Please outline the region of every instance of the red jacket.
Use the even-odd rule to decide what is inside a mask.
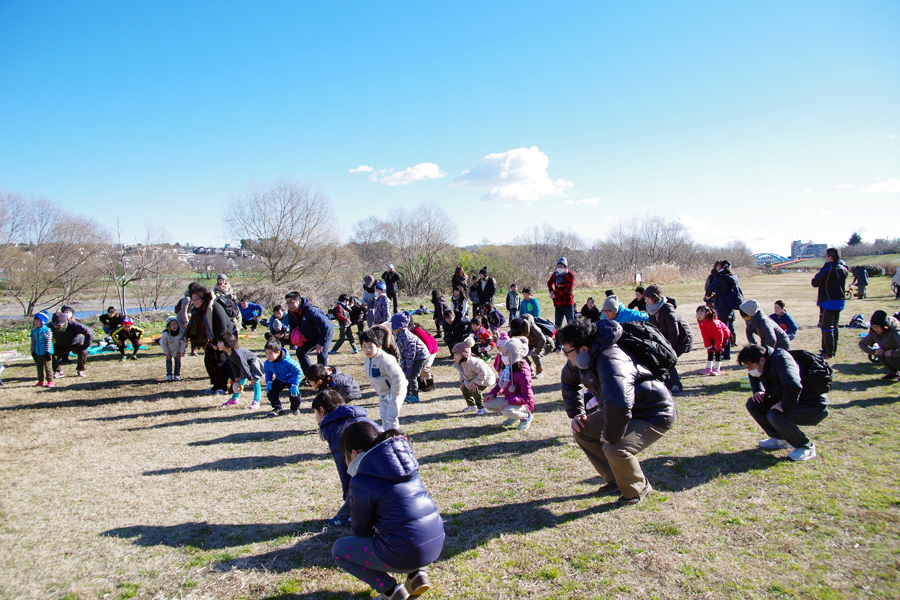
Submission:
[[[412,333],[421,340],[426,346],[430,354],[434,354],[438,352],[439,347],[435,338],[429,333],[420,327],[418,327],[412,330]]]
[[[574,306],[574,289],[575,277],[573,271],[569,270],[561,277],[561,283],[557,284],[557,272],[553,273],[547,282],[548,290],[552,293],[554,293],[553,302],[555,306]]]
[[[714,348],[717,350],[722,350],[724,342],[731,338],[731,331],[727,325],[713,316],[712,319],[706,319],[699,322],[699,325],[705,348]]]

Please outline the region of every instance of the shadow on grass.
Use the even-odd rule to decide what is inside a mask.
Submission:
[[[420,464],[436,463],[458,461],[486,460],[501,457],[501,458],[525,455],[550,447],[566,445],[566,441],[552,437],[539,439],[524,439],[469,446],[461,448],[438,453],[423,457],[419,457]]]
[[[321,519],[291,523],[247,524],[236,525],[228,524],[211,524],[207,522],[191,522],[168,526],[158,526],[142,525],[112,529],[99,534],[106,537],[114,537],[131,540],[133,544],[145,547],[157,546],[188,547],[204,550],[217,550],[274,540],[282,537],[323,531],[324,523]]]
[[[829,409],[834,410],[838,410],[850,408],[863,408],[875,406],[882,406],[895,403],[900,402],[900,388],[895,391],[897,395],[874,398],[868,398],[853,400],[839,404],[830,404]]]
[[[202,407],[195,407],[167,410],[120,415],[83,419],[83,421],[116,421],[130,419],[160,417],[173,416],[187,414],[194,414],[214,410],[218,410],[219,406],[204,406]]]
[[[233,434],[211,440],[197,441],[188,443],[187,446],[207,446],[219,444],[237,444],[273,441],[309,434],[316,433],[312,430],[291,430],[287,431],[256,432]]]
[[[36,402],[11,406],[0,407],[0,411],[33,410],[55,409],[62,408],[88,408],[122,403],[145,402],[153,402],[165,398],[173,398],[184,397],[183,393],[172,391],[166,391],[153,394],[135,394],[105,398],[62,400],[56,401]],[[50,389],[43,394],[55,394],[61,391],[94,391],[108,389],[108,385],[101,383],[81,384],[57,387]],[[123,387],[117,385],[116,389]]]
[[[144,472],[143,476],[154,476],[203,471],[235,471],[276,468],[301,462],[331,459],[332,455],[328,453],[318,454],[303,453],[289,456],[256,456],[222,459],[190,467],[162,469]]]
[[[245,410],[241,411],[233,412],[229,410],[227,415],[216,417],[211,417],[192,419],[174,422],[161,423],[144,427],[135,427],[124,429],[130,432],[159,429],[163,429],[171,427],[190,426],[190,425],[220,423],[251,419],[267,420],[268,418],[264,412],[257,411],[253,412]],[[221,410],[226,411],[218,406],[208,407],[217,411]]]
[[[783,457],[760,449],[752,448],[729,453],[725,452],[714,452],[706,455],[685,457],[673,456],[660,456],[639,460],[648,480],[660,491],[685,491],[707,483],[717,478],[758,469],[766,469],[784,461]]]

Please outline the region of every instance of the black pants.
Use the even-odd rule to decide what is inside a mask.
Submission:
[[[809,448],[813,445],[809,439],[800,429],[797,425],[817,425],[828,416],[827,407],[815,405],[804,402],[798,402],[794,410],[787,414],[771,408],[772,403],[755,403],[752,398],[747,401],[746,406],[749,413],[770,438],[782,439],[795,448]]]
[[[219,390],[226,391],[228,387],[228,380],[232,377],[231,370],[228,364],[226,353],[210,345],[207,345],[204,353],[204,363],[210,380],[211,386],[214,390]]]
[[[126,342],[130,342],[132,349],[132,355],[136,356],[140,347],[140,341],[126,340],[119,344],[118,347],[120,353],[124,358],[126,350]]]
[[[418,399],[419,395],[418,380],[427,361],[426,359],[417,359],[413,363],[411,376],[407,377],[408,385],[408,396]]]
[[[822,350],[826,358],[831,358],[835,355],[838,344],[840,310],[827,310],[820,308],[820,328],[822,332]]]
[[[333,345],[332,351],[338,351],[341,346],[346,339],[349,343],[352,349],[356,350],[356,346],[352,330],[352,326],[341,326],[339,329],[339,336],[338,341]]]
[[[86,366],[87,350],[89,346],[71,346],[55,345],[52,361],[52,366],[54,371],[59,371],[61,362],[69,357],[68,356],[71,351],[76,354],[76,367],[77,371],[84,371]]]
[[[267,393],[267,397],[274,410],[281,410],[282,406],[280,398],[280,393],[286,388],[290,388],[289,384],[280,380],[274,379],[272,382],[271,388]],[[291,410],[298,410],[300,405],[300,397],[299,396],[290,396],[290,404]]]
[[[259,321],[259,317],[255,317],[251,319],[242,318],[242,329],[246,329],[249,326],[251,329],[251,331],[255,331]]]
[[[398,311],[398,292],[387,293],[388,298],[391,300],[393,307],[393,312],[395,315]]]

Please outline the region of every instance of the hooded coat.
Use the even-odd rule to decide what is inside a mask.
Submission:
[[[693,332],[691,327],[669,302],[663,302],[656,315],[650,315],[649,322],[657,327],[663,335],[670,343],[678,356],[691,351],[693,342]]]
[[[723,270],[707,284],[705,289],[707,297],[713,296],[713,307],[721,321],[728,321],[732,320],[734,310],[726,304],[726,299],[730,291],[735,287],[739,285],[737,277],[729,270]]]
[[[877,334],[870,328],[869,333],[859,341],[859,348],[868,354],[873,354],[877,348],[873,347],[877,344],[879,348],[886,350],[900,350],[900,322],[894,317],[888,316],[886,319],[886,330],[884,334]]]
[[[358,470],[350,481],[349,499],[353,534],[358,537],[374,536],[373,549],[378,557],[387,564],[402,570],[418,569],[435,561],[440,555],[445,537],[441,516],[419,477],[419,465],[408,441],[402,437],[392,437],[369,450],[360,460]]]
[[[160,347],[164,355],[171,356],[181,356],[185,354],[187,346],[187,340],[184,335],[184,331],[179,322],[179,329],[177,333],[172,333],[169,327],[170,323],[174,322],[178,323],[178,319],[174,316],[169,316],[165,322],[165,327],[159,340]]]
[[[381,427],[373,421],[367,418],[367,412],[365,408],[357,406],[344,404],[323,417],[319,424],[319,434],[321,439],[327,442],[338,471],[344,493],[344,500],[349,487],[350,479],[340,446],[341,435],[347,426],[358,421],[366,421],[381,432]]]
[[[667,430],[674,426],[676,410],[672,396],[663,383],[655,379],[649,370],[634,361],[615,344],[622,335],[621,326],[613,321],[606,320],[598,323],[596,336],[590,350],[592,365],[590,369],[583,371],[566,362],[562,370],[561,381],[562,394],[566,411],[570,418],[586,413],[584,398],[584,388],[588,389],[599,400],[604,422],[603,437],[610,443],[616,443],[622,438],[630,421],[636,419],[644,421],[656,428]]]
[[[291,386],[299,386],[300,382],[303,377],[302,371],[299,365],[289,354],[283,347],[280,352],[280,357],[274,362],[266,360],[263,365],[263,369],[265,380],[267,384],[277,379]]]

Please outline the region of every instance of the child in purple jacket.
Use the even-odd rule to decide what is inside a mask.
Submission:
[[[486,409],[509,417],[502,423],[503,427],[512,425],[519,421],[518,430],[525,430],[529,428],[533,419],[535,400],[532,387],[531,370],[525,358],[528,353],[528,342],[526,337],[512,337],[500,347],[499,351],[504,367],[499,373],[497,383],[488,395],[484,397],[483,404]],[[503,397],[499,397],[502,392]]]

